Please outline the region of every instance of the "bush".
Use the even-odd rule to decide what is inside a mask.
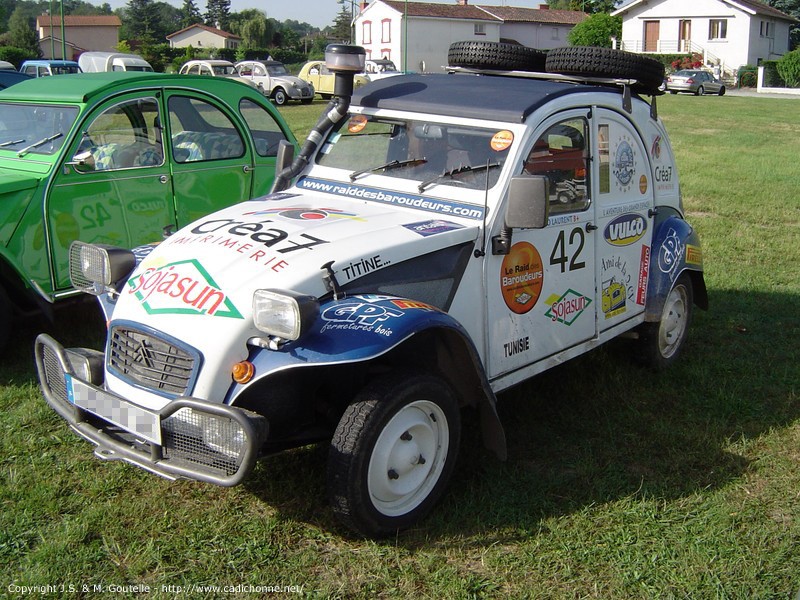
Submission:
[[[696,53],[684,55],[673,61],[670,65],[671,69],[674,71],[685,69],[697,69],[703,67],[702,55]]]
[[[786,86],[794,88],[800,87],[800,48],[789,52],[776,62],[776,68]]]
[[[764,76],[763,85],[767,87],[787,87],[777,68],[778,61],[769,60],[771,61],[762,61],[760,65],[764,67]]]
[[[11,46],[0,46],[0,59],[12,63],[17,68],[26,60],[39,58],[33,51]]]
[[[576,46],[594,46],[611,48],[611,38],[620,39],[622,34],[622,20],[620,16],[612,16],[606,13],[597,13],[592,15],[574,27],[568,34],[568,40],[571,45]]]

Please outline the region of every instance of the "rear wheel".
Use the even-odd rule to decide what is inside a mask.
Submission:
[[[452,472],[457,455],[460,435],[460,415],[458,405],[449,387],[440,379],[430,375],[404,372],[390,375],[367,386],[346,410],[341,419],[331,442],[328,469],[328,490],[332,509],[347,526],[364,535],[372,537],[384,536],[413,525],[429,511],[442,494]]]
[[[689,325],[692,317],[693,303],[693,292],[690,277],[684,272],[678,279],[668,294],[659,321],[654,323],[645,323],[642,327],[639,340],[641,347],[641,351],[639,355],[647,365],[657,370],[663,370],[672,364],[677,358],[687,338]]]
[[[544,72],[546,53],[523,45],[498,42],[478,41],[462,41],[452,43],[448,49],[448,66],[484,69],[507,70],[514,70],[534,72]]]
[[[720,96],[722,96],[725,94],[726,90],[725,86],[721,86],[718,92],[719,97]]]
[[[705,91],[703,85],[699,86],[696,92],[696,95],[700,96],[704,95]]]
[[[657,94],[664,80],[664,67],[661,62],[638,54],[608,48],[584,46],[554,48],[547,53],[546,66],[547,72],[588,77],[634,79],[639,83],[633,86],[635,90],[650,94]]]
[[[13,308],[9,299],[5,291],[1,285],[0,288],[0,353],[1,355],[10,338],[13,322]]]

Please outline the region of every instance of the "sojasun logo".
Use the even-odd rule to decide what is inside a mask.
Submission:
[[[148,314],[168,314],[201,315],[242,319],[242,315],[201,264],[195,258],[168,264],[158,268],[149,268],[143,273],[128,280],[128,293],[134,295],[140,302]]]
[[[647,228],[647,223],[644,217],[638,214],[632,213],[628,213],[619,216],[612,220],[606,227],[604,231],[604,238],[610,244],[616,246],[625,246],[630,245],[638,241],[645,235]]]

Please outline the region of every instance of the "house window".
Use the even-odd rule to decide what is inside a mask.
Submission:
[[[485,27],[485,23],[475,23],[474,26],[474,35],[478,36],[482,36],[486,35]]]
[[[381,43],[391,43],[391,21],[388,19],[384,19],[381,24]]]
[[[727,19],[711,19],[709,23],[709,40],[719,40],[726,39],[727,35]]]
[[[767,21],[760,21],[760,36],[767,38],[774,38],[774,28],[773,24]]]
[[[559,38],[559,29],[554,27],[551,31],[551,39],[554,40],[558,40]]]
[[[362,25],[362,43],[367,44],[371,44],[371,21],[364,21]]]

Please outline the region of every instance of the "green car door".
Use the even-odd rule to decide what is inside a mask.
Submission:
[[[46,193],[44,211],[53,269],[53,291],[70,288],[68,269],[68,249],[73,240],[115,245],[127,248],[160,240],[165,227],[174,227],[176,223],[170,167],[165,157],[160,92],[155,89],[118,95],[107,100],[90,112],[80,124]]]

